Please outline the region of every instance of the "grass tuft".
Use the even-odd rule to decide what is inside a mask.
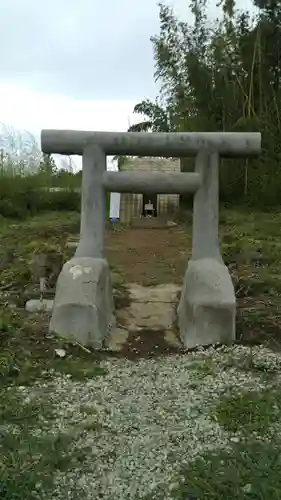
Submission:
[[[239,432],[248,435],[252,433],[266,434],[272,425],[276,423],[280,420],[281,410],[280,391],[274,389],[266,390],[243,392],[240,394],[231,394],[222,396],[214,410],[213,417],[220,425],[230,432],[234,433]]]

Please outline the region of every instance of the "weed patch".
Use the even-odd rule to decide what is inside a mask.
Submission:
[[[272,425],[276,423],[280,420],[281,410],[280,395],[280,391],[272,389],[271,390],[249,391],[238,394],[230,394],[221,397],[219,402],[215,408],[212,416],[220,425],[230,432],[234,433],[239,432],[243,433],[247,435],[254,433],[262,434],[266,434]]]
[[[171,498],[178,500],[223,500],[227,499],[236,500],[279,500],[281,496],[281,448],[280,443],[257,442],[253,441],[245,443],[234,445],[227,451],[209,453],[197,459],[182,470],[181,478],[182,484],[171,492]],[[158,496],[159,500],[165,497]]]

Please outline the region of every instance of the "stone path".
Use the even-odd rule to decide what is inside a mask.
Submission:
[[[179,350],[183,347],[177,337],[175,328],[177,299],[180,290],[179,286],[172,284],[159,285],[154,287],[146,287],[136,284],[127,284],[129,295],[129,305],[121,310],[117,310],[117,328],[113,333],[108,343],[108,349],[115,351],[121,351],[128,348],[135,349],[136,353],[143,354],[151,354],[156,351]]]

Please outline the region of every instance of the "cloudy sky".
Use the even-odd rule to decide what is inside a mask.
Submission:
[[[153,80],[153,57],[150,36],[159,32],[159,26],[157,0],[49,0],[45,3],[37,0],[0,0],[1,65],[0,72],[0,122],[21,129],[26,129],[39,138],[40,128],[68,128],[102,130],[127,130],[129,118],[133,122],[132,110],[136,102],[146,97],[153,98],[157,95],[157,88]],[[190,17],[187,0],[170,0],[168,4],[174,7],[177,16],[185,19]],[[210,13],[215,14],[215,0],[211,0]],[[243,0],[238,2],[246,6]]]

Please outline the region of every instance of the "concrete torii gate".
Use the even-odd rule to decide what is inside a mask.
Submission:
[[[101,349],[115,325],[114,307],[109,267],[104,254],[104,239],[106,219],[106,191],[114,192],[174,194],[194,193],[192,248],[192,256],[183,279],[182,293],[177,312],[180,337],[186,348],[220,342],[232,342],[235,338],[236,298],[230,275],[220,255],[218,230],[219,190],[219,175],[218,170],[220,157],[251,157],[259,155],[261,148],[261,133],[229,133],[225,132],[185,133],[93,132],[89,131],[43,130],[41,134],[42,151],[48,154],[83,155],[81,224],[80,240],[74,257],[63,266],[57,284],[50,330],[70,340]],[[158,156],[195,157],[195,173],[130,172],[106,172],[106,155]]]

